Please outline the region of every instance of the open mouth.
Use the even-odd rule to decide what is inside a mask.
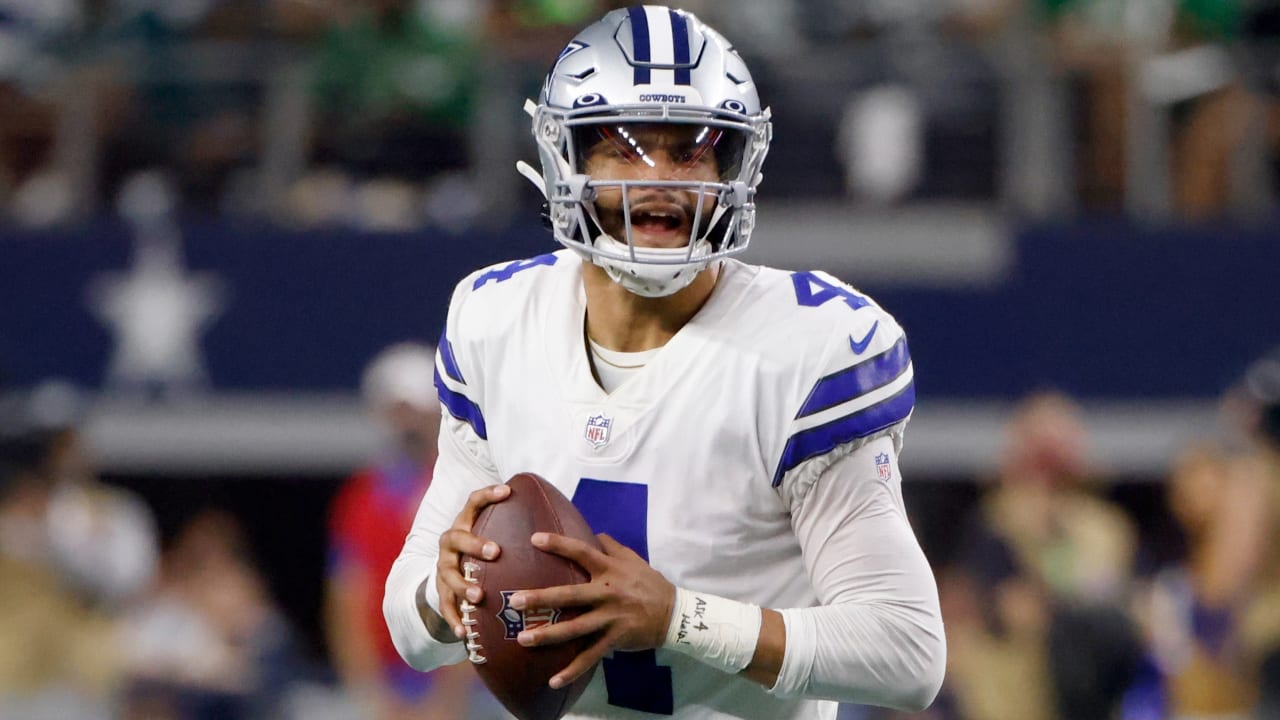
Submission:
[[[631,214],[631,222],[634,229],[651,234],[669,234],[681,229],[686,224],[687,214],[683,209],[676,206],[668,206],[658,207],[643,207],[633,210]]]

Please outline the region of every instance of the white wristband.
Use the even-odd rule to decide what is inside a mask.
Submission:
[[[691,591],[677,587],[673,611],[663,648],[677,651],[695,658],[724,672],[737,673],[748,666],[754,654],[760,631],[762,619],[759,607],[706,593]]]

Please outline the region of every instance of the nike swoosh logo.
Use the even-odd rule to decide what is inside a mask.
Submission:
[[[861,354],[867,349],[878,328],[878,319],[860,341],[854,339],[852,335],[849,336],[850,347],[855,354]]]

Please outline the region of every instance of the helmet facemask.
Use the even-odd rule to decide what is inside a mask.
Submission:
[[[563,112],[541,106],[534,114],[542,158],[551,223],[556,239],[606,270],[613,279],[637,294],[652,297],[669,295],[685,287],[714,260],[741,252],[747,246],[754,221],[754,185],[767,143],[768,126],[726,113],[719,115],[703,111],[683,113],[665,108],[656,116],[652,108],[635,108],[628,112]],[[684,230],[677,243],[672,234],[678,227]]]

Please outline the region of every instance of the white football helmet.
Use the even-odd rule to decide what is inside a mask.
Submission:
[[[757,91],[743,60],[722,36],[689,13],[660,6],[639,6],[611,12],[578,34],[561,53],[547,77],[538,103],[526,102],[542,166],[541,176],[525,163],[518,164],[520,171],[542,190],[548,202],[550,223],[556,240],[608,271],[611,278],[636,294],[652,297],[667,296],[688,285],[711,261],[742,252],[748,245],[755,219],[755,195],[772,134],[769,109],[761,109]],[[594,144],[608,140],[652,165],[630,129],[657,123],[685,125],[696,155],[714,153],[719,173],[717,181],[668,179],[624,180],[592,177],[584,173],[585,154]],[[693,195],[692,235],[686,247],[664,249],[637,247],[633,235],[633,216],[629,188],[665,188]],[[621,195],[626,238],[609,237],[603,229],[594,203],[602,188],[616,189]]]

